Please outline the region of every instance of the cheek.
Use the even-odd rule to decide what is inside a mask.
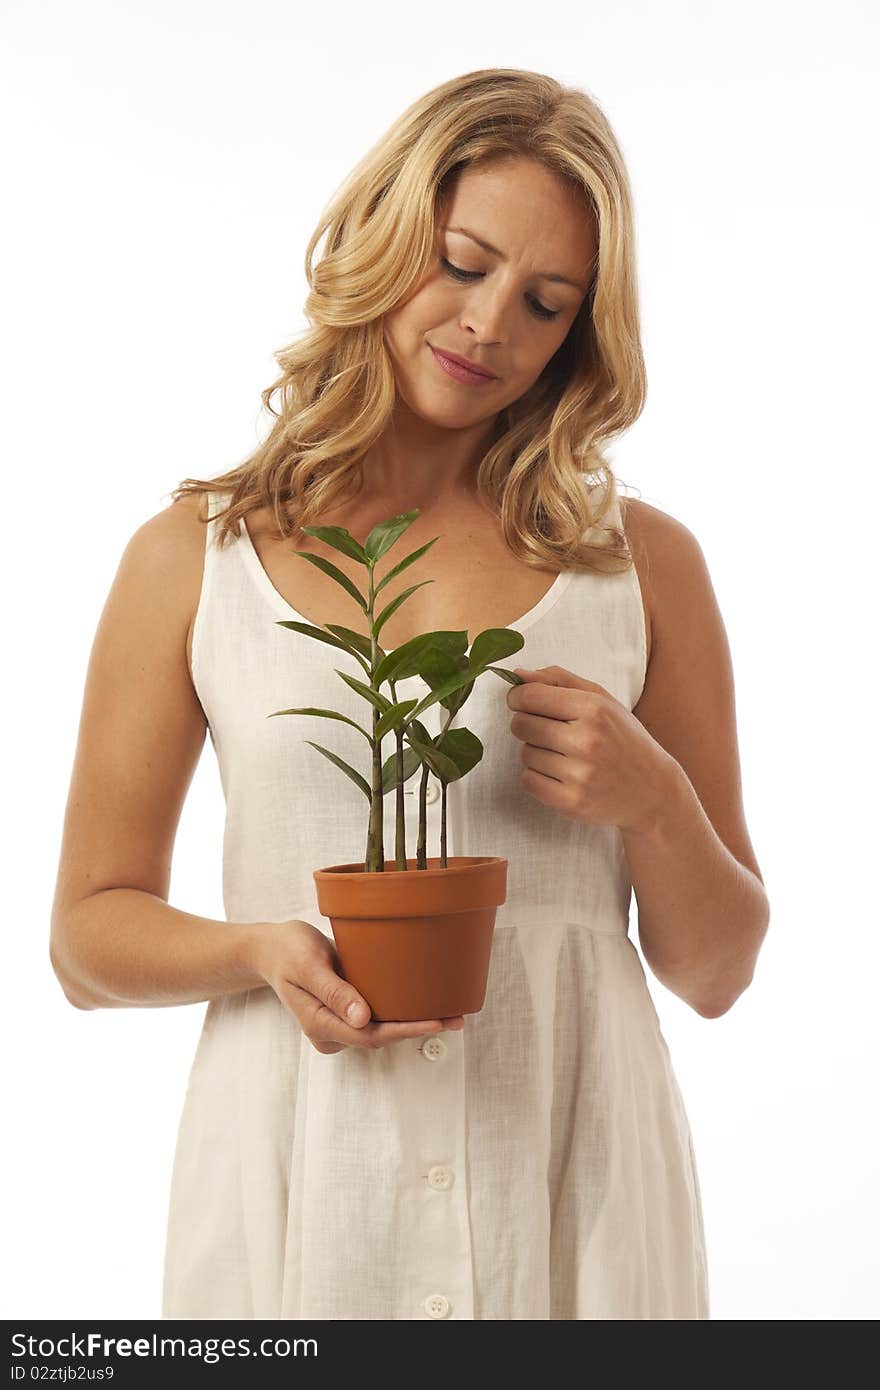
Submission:
[[[408,302],[403,312],[407,314],[407,328],[409,335],[422,341],[457,325],[460,316],[459,301],[444,283],[432,276]]]
[[[398,307],[384,319],[383,334],[386,348],[393,363],[398,381],[408,376],[414,367],[414,360],[421,349],[427,351],[424,345],[425,332],[424,317],[419,302],[420,295],[416,295],[404,305]]]
[[[518,369],[517,374],[519,393],[523,394],[535,384],[565,340],[567,330],[552,335],[551,339],[544,338],[539,342],[524,344],[518,359]]]

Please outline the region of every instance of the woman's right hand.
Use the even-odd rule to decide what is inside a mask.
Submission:
[[[279,923],[260,923],[253,937],[253,965],[297,1020],[305,1036],[320,1053],[334,1053],[350,1045],[377,1048],[406,1039],[465,1027],[462,1015],[444,1019],[390,1022],[372,1020],[370,1007],[357,990],[337,973],[338,956],[332,940],[311,924],[298,918]],[[350,1018],[348,1011],[353,1008],[355,1016]]]

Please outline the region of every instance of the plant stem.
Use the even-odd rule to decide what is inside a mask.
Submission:
[[[447,790],[448,784],[444,779],[441,783],[441,821],[440,844],[441,867],[447,868]],[[454,712],[449,712],[448,717],[440,732],[440,742],[445,735],[454,717]]]
[[[423,763],[419,787],[419,824],[417,850],[417,870],[427,869],[426,830],[426,795],[429,769]]]
[[[419,793],[419,811],[417,857],[417,869],[427,869],[426,834],[427,812],[426,793],[429,768],[423,764]],[[446,860],[446,800],[447,782],[441,782],[442,792],[441,815],[441,867],[448,867]],[[438,735],[437,744],[441,743],[454,717],[454,712],[450,711]]]
[[[403,736],[402,730],[396,730],[396,814],[395,837],[395,867],[399,870],[407,870],[406,853],[406,831],[404,807],[404,792],[403,777],[404,759]]]
[[[371,787],[370,814],[365,859],[365,872],[384,872],[384,842],[381,747],[381,741],[377,736],[377,727],[381,718],[380,710],[372,706],[372,734]],[[375,593],[373,581],[373,568],[370,564],[369,571],[368,611],[367,615],[371,630],[374,619],[374,605]],[[375,636],[371,635],[371,686],[377,663],[377,642]]]
[[[383,811],[381,750],[380,741],[376,736],[376,730],[381,716],[379,711],[374,707],[372,720],[373,734],[371,791],[370,813],[365,864],[365,872],[384,872]]]

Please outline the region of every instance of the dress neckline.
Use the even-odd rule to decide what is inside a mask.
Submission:
[[[239,539],[242,547],[241,554],[247,568],[256,584],[273,609],[285,619],[294,619],[314,627],[320,628],[321,624],[303,614],[289,603],[275,586],[257,553],[246,524],[246,519],[241,517]],[[553,607],[565,591],[574,575],[574,570],[563,570],[557,576],[543,596],[524,614],[503,625],[521,633],[527,630]],[[398,649],[382,645],[386,655]]]

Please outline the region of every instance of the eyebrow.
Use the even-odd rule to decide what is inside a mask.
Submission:
[[[508,259],[502,252],[480,237],[473,232],[463,227],[442,226],[442,230],[461,233],[473,241],[489,254],[496,256],[503,260]],[[566,284],[576,289],[582,293],[586,292],[585,286],[567,277],[557,273],[543,272],[536,272],[538,277],[551,281]]]

